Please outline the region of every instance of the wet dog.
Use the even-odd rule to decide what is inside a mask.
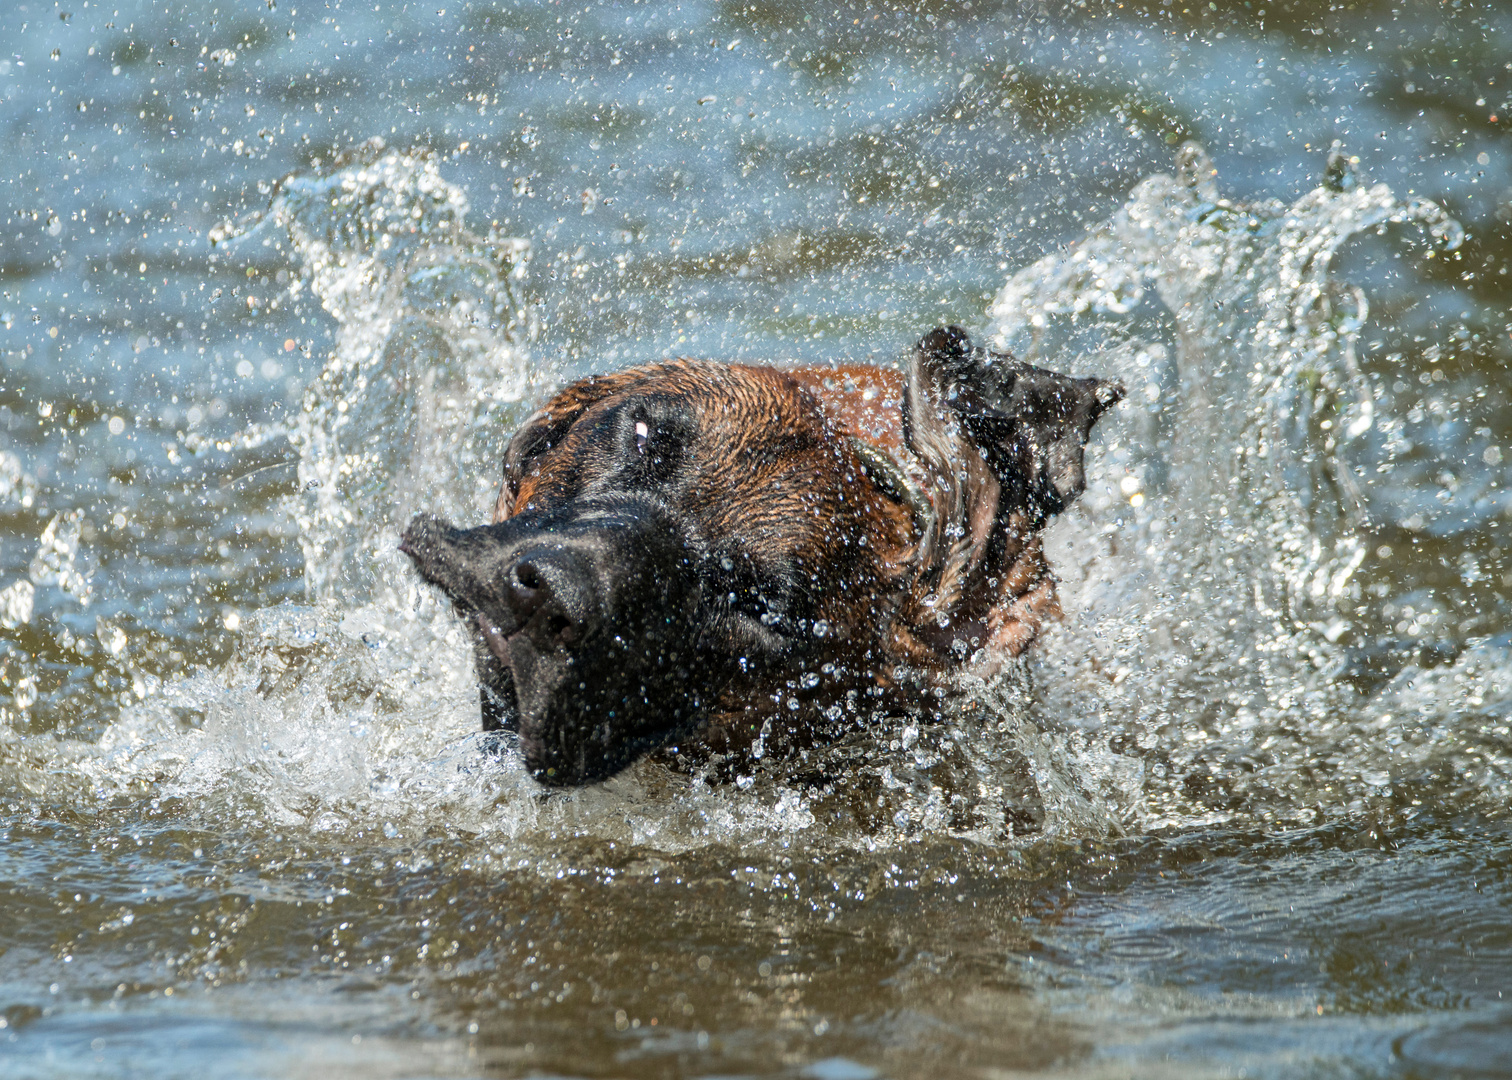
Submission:
[[[525,421],[508,445],[493,524],[460,530],[430,515],[415,518],[401,540],[422,578],[443,590],[472,631],[485,730],[512,729],[529,770],[545,785],[578,785],[608,778],[650,751],[737,760],[757,742],[769,757],[838,738],[879,710],[927,713],[937,690],[964,667],[983,673],[1026,649],[1057,605],[1038,534],[1084,489],[1083,448],[1096,418],[1123,396],[1122,386],[1093,378],[1075,379],[972,346],[964,331],[950,326],[926,335],[903,372],[862,367],[789,370],[678,359],[585,379],[566,388]]]

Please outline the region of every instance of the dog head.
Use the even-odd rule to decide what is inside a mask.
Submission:
[[[416,518],[400,543],[424,579],[442,588],[474,631],[482,681],[510,701],[526,764],[544,784],[580,784],[611,776],[640,755],[690,732],[705,716],[713,697],[737,675],[839,649],[864,650],[881,634],[909,540],[909,511],[870,483],[849,442],[834,431],[813,397],[775,369],[677,360],[586,380],[567,388],[527,421],[506,449],[504,481],[494,524],[461,531],[433,517]]]
[[[944,668],[959,658],[960,633],[1025,647],[1053,597],[1053,582],[1029,535],[1082,491],[1082,450],[1094,419],[1123,393],[1115,384],[1066,377],[972,348],[964,333],[952,327],[929,334],[916,351],[906,379],[888,372],[899,392],[861,417],[826,397],[825,385],[770,368],[679,360],[586,379],[564,390],[524,422],[507,449],[494,523],[462,531],[432,516],[415,518],[400,543],[424,579],[443,589],[472,631],[487,726],[497,720],[516,728],[527,767],[546,785],[576,785],[610,777],[643,754],[694,732],[731,687],[770,702],[819,671],[876,679],[898,664]],[[1023,625],[1005,631],[1008,606]]]

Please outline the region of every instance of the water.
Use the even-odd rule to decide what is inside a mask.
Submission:
[[[30,0],[4,11],[5,214],[0,247],[0,1067],[6,1076],[549,1075],[1492,1077],[1512,1061],[1512,837],[1505,809],[1512,772],[1511,464],[1512,14],[1492,5],[914,5],[896,10],[759,5],[147,3],[57,7]],[[1050,366],[1123,378],[1131,400],[1099,425],[1085,498],[1051,532],[1067,617],[1024,670],[974,692],[980,712],[842,747],[855,779],[825,794],[789,786],[777,769],[713,786],[642,765],[601,788],[548,796],[476,734],[476,696],[459,627],[393,550],[396,527],[418,508],[483,521],[505,435],[553,385],[587,372],[678,354],[766,361],[897,363],[909,341],[949,320]]]

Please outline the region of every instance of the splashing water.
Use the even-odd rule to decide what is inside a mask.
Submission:
[[[477,729],[477,693],[467,643],[451,612],[419,585],[396,546],[401,525],[422,508],[467,520],[491,503],[499,453],[531,382],[524,349],[539,329],[520,292],[531,250],[524,240],[474,233],[466,227],[467,199],[427,153],[386,150],[377,140],[331,171],[281,180],[269,207],[242,228],[224,226],[215,239],[233,248],[274,231],[286,235],[302,265],[295,293],[307,283],[337,324],[336,344],[287,434],[298,454],[299,491],[282,508],[299,526],[310,606],[283,605],[257,613],[240,624],[238,651],[224,668],[181,681],[121,719],[100,743],[107,756],[90,771],[99,791],[133,790],[166,780],[161,793],[243,816],[265,817],[269,826],[307,825],[318,832],[377,831],[396,839],[414,827],[417,813],[459,828],[520,827],[534,816],[533,784],[509,754],[490,764]],[[521,814],[493,815],[493,804],[507,789]]]
[[[364,601],[400,567],[393,541],[396,525],[433,499],[463,497],[442,511],[471,513],[495,478],[494,460],[508,423],[508,406],[520,401],[530,383],[523,348],[537,331],[536,320],[519,293],[531,253],[527,240],[477,235],[465,226],[468,201],[461,189],[445,181],[428,153],[388,151],[375,139],[351,163],[325,174],[295,175],[280,181],[269,208],[240,231],[222,230],[240,244],[273,230],[286,233],[303,267],[294,291],[306,282],[338,326],[336,346],[306,396],[301,417],[290,437],[300,456],[299,479],[306,496],[295,510],[305,551],[307,588],[312,596]]]
[[[801,767],[847,778],[822,790],[794,783],[793,768],[774,761],[734,786],[677,776],[648,761],[595,790],[545,795],[526,775],[507,739],[495,746],[477,732],[476,690],[465,633],[442,601],[418,583],[394,548],[399,525],[419,508],[476,520],[490,501],[497,454],[518,402],[543,375],[527,371],[524,348],[536,330],[519,290],[529,251],[522,242],[479,238],[464,227],[466,201],[428,158],[371,148],[361,160],[324,174],[281,181],[268,210],[230,238],[233,246],[277,229],[291,240],[309,285],[338,324],[337,344],[286,434],[299,453],[300,491],[283,508],[299,524],[310,606],[281,605],[239,620],[237,653],[223,667],[171,683],[122,715],[93,747],[70,747],[70,768],[51,771],[51,790],[74,786],[81,798],[143,797],[176,800],[212,816],[331,835],[420,836],[439,825],[475,836],[621,839],[665,850],[808,833],[846,842],[949,832],[989,839],[1062,832],[1104,836],[1117,824],[1078,778],[1079,761],[1039,737],[1027,715],[1027,679],[1021,665],[962,696],[968,706],[940,725],[902,722],[862,733]]]
[[[0,315],[0,515],[5,522],[0,664],[0,1075],[683,1075],[817,1076],[1498,1075],[1505,1070],[1512,960],[1506,716],[1512,715],[1512,309],[1506,5],[856,5],[803,18],[791,5],[261,4],[198,19],[192,6],[136,0],[44,18],[13,3],[0,81],[17,114]],[[555,381],[661,357],[891,363],[931,325],[954,321],[1057,369],[1122,377],[1131,394],[1095,431],[1087,495],[1047,537],[1068,617],[1008,680],[972,688],[942,723],[898,722],[833,748],[847,781],[826,790],[771,766],[719,786],[643,765],[588,792],[545,793],[481,733],[464,629],[388,548],[412,508],[485,521],[505,437]],[[1298,157],[1336,137],[1362,158],[1359,181],[1338,161],[1316,193]],[[262,212],[205,252],[206,227],[263,183]],[[1166,147],[1198,133],[1214,148],[1221,176]],[[391,142],[342,161],[332,151],[380,131]],[[1010,278],[1017,309],[981,315]]]
[[[224,225],[212,239],[231,248],[284,233],[301,261],[303,278],[338,325],[336,346],[305,394],[301,415],[286,429],[255,429],[244,437],[246,444],[285,435],[298,453],[299,494],[286,498],[282,510],[298,524],[311,607],[284,605],[257,613],[239,625],[240,648],[225,667],[172,682],[120,716],[94,747],[60,742],[58,757],[23,777],[28,790],[74,788],[90,799],[120,794],[231,800],[233,810],[254,806],[274,825],[297,820],[327,831],[377,794],[401,804],[427,772],[476,772],[476,738],[448,747],[476,725],[476,690],[455,618],[419,588],[395,545],[400,524],[421,507],[467,519],[491,500],[498,450],[530,381],[523,350],[537,328],[518,291],[530,257],[526,241],[472,233],[466,226],[467,200],[426,154],[388,151],[376,142],[330,172],[282,180],[267,210],[239,229]],[[88,575],[76,560],[78,523],[70,518],[49,525],[33,563],[33,578],[88,597]],[[21,617],[27,596],[7,594],[7,615]]]
[[[477,520],[491,500],[495,458],[521,400],[548,377],[527,370],[525,348],[535,328],[520,289],[529,250],[520,242],[474,236],[463,223],[467,202],[426,157],[379,150],[325,175],[288,178],[242,240],[276,228],[292,239],[310,286],[339,324],[338,342],[291,429],[303,490],[283,507],[301,526],[310,606],[280,605],[245,618],[231,662],[144,694],[93,746],[67,745],[27,781],[89,800],[153,796],[264,827],[402,840],[435,831],[511,841],[535,836],[548,853],[565,837],[621,840],[665,851],[794,837],[864,845],[947,833],[996,843],[1028,836],[1106,836],[1122,828],[1257,818],[1297,821],[1372,807],[1410,808],[1445,771],[1464,773],[1473,798],[1493,801],[1504,790],[1505,760],[1492,727],[1477,746],[1464,741],[1468,720],[1512,700],[1512,658],[1485,645],[1443,671],[1409,669],[1368,697],[1343,678],[1353,575],[1365,550],[1345,446],[1374,430],[1371,391],[1354,358],[1366,298],[1330,277],[1331,261],[1350,236],[1391,223],[1413,223],[1454,245],[1459,228],[1439,210],[1339,176],[1290,206],[1221,200],[1204,154],[1188,147],[1178,177],[1154,176],[1068,256],[1051,256],[1013,276],[992,307],[999,342],[1052,365],[1091,336],[1116,341],[1079,365],[1118,377],[1156,401],[1160,364],[1171,358],[1180,384],[1179,417],[1164,460],[1152,418],[1130,409],[1092,461],[1087,501],[1056,532],[1071,622],[1042,649],[1038,712],[1020,666],[992,684],[973,683],[943,724],[899,723],[829,748],[822,764],[846,782],[815,790],[775,763],[730,786],[677,776],[648,761],[594,790],[543,795],[508,746],[480,736],[468,642],[449,610],[415,581],[393,547],[398,525],[419,508]]]
[[[1219,198],[1213,167],[1200,147],[1186,146],[1176,176],[1154,176],[1141,183],[1121,210],[1065,255],[1051,255],[1012,276],[991,307],[998,342],[1052,365],[1093,339],[1115,341],[1079,365],[1123,377],[1152,412],[1127,409],[1106,453],[1093,454],[1087,503],[1060,531],[1057,565],[1072,577],[1067,606],[1081,616],[1043,652],[1047,716],[1139,759],[1143,791],[1123,811],[1141,827],[1259,819],[1301,822],[1359,812],[1408,813],[1447,794],[1490,809],[1512,794],[1512,759],[1505,753],[1508,649],[1494,641],[1471,648],[1450,668],[1427,673],[1413,665],[1370,694],[1349,678],[1351,644],[1369,641],[1354,575],[1366,556],[1367,509],[1357,460],[1378,452],[1392,418],[1376,416],[1375,395],[1357,360],[1358,338],[1368,313],[1365,294],[1332,278],[1334,258],[1352,237],[1397,223],[1420,227],[1445,249],[1459,246],[1463,231],[1438,206],[1401,201],[1384,185],[1362,186],[1336,153],[1323,184],[1289,206],[1277,201],[1246,204]],[[1167,363],[1178,395],[1162,456],[1156,415]]]
[[[947,826],[1001,832],[1004,806],[1035,787],[1016,742],[1029,736],[1020,703],[994,743],[1020,777],[1016,788],[991,793],[997,815],[951,809],[941,786],[962,770],[960,729],[903,739],[904,759],[865,769],[866,808],[857,816],[848,794],[811,806],[777,771],[728,788],[682,777],[646,761],[595,790],[546,794],[527,776],[507,737],[494,744],[477,732],[477,692],[465,633],[445,603],[421,585],[395,547],[401,524],[422,508],[467,521],[484,516],[492,498],[499,452],[526,391],[549,376],[527,369],[525,349],[537,326],[519,291],[530,251],[524,241],[478,237],[465,227],[466,198],[440,176],[432,158],[374,147],[329,174],[285,178],[266,211],[240,230],[223,229],[216,239],[233,247],[276,230],[288,236],[303,265],[302,277],[338,324],[337,343],[286,434],[299,453],[300,492],[283,509],[299,523],[310,605],[280,605],[238,621],[238,649],[227,665],[171,684],[123,714],[93,748],[69,746],[70,768],[51,771],[53,795],[73,786],[81,798],[144,797],[179,801],[203,814],[279,829],[301,826],[320,834],[414,838],[438,827],[484,837],[588,835],[670,849],[811,830],[822,815],[853,835],[856,821],[909,834]],[[868,759],[888,750],[886,738],[845,748]]]

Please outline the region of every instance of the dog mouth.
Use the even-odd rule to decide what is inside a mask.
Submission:
[[[507,725],[517,730],[527,766],[542,784],[575,785],[603,780],[698,721],[707,707],[706,685],[723,681],[704,656],[700,640],[705,615],[697,566],[675,521],[651,508],[587,506],[575,513],[542,520],[526,519],[461,531],[436,518],[416,518],[400,543],[422,577],[448,595],[474,641],[480,679],[508,701]]]
[[[483,611],[475,612],[474,621],[487,648],[506,668],[512,663],[509,644],[512,639],[518,637],[521,631],[517,630],[507,636]]]

